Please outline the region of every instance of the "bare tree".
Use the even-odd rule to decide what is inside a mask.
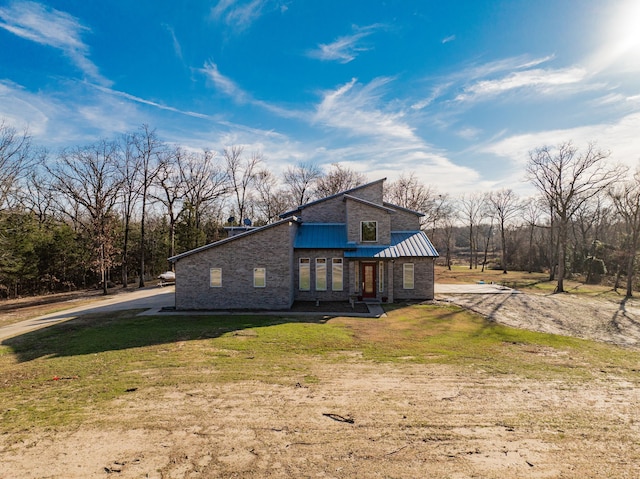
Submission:
[[[155,130],[151,130],[148,125],[144,124],[140,129],[140,132],[133,135],[132,140],[135,147],[139,165],[139,179],[141,203],[141,218],[140,227],[141,231],[140,244],[140,260],[139,287],[144,287],[145,265],[145,231],[146,207],[148,196],[148,191],[157,173],[157,169],[159,162],[158,158],[164,146],[157,137]]]
[[[614,205],[616,211],[624,219],[626,241],[627,271],[626,297],[632,297],[635,268],[635,259],[640,239],[640,170],[636,170],[633,179],[625,182],[612,188],[609,193]]]
[[[10,195],[16,192],[16,187],[20,178],[29,172],[29,166],[31,162],[30,136],[26,130],[20,134],[3,120],[0,123],[0,211],[7,207]]]
[[[542,214],[542,210],[539,201],[535,198],[530,198],[524,202],[525,208],[522,210],[523,218],[529,230],[528,235],[528,247],[527,258],[528,272],[531,273],[533,269],[533,252],[534,232],[536,227],[540,226],[540,221]]]
[[[228,178],[223,167],[216,162],[216,153],[207,150],[202,153],[188,153],[179,158],[180,173],[184,188],[184,196],[183,213],[191,216],[188,220],[194,232],[201,231],[204,210],[228,193]],[[197,242],[188,246],[192,247],[201,246]]]
[[[117,144],[104,140],[93,145],[62,152],[55,163],[46,166],[57,190],[71,204],[71,209],[64,210],[71,218],[79,222],[93,242],[96,269],[101,275],[103,293],[108,294],[107,273],[113,262],[115,247],[113,240],[113,212],[119,198],[122,178],[118,162]]]
[[[322,175],[320,168],[315,164],[309,162],[305,163],[304,162],[292,167],[288,167],[283,176],[284,182],[295,202],[297,206],[305,204],[313,198],[313,194],[316,183]]]
[[[262,161],[262,155],[259,153],[253,153],[250,158],[243,159],[242,155],[243,151],[243,146],[232,146],[224,149],[224,156],[226,164],[226,172],[229,182],[229,186],[235,197],[235,205],[236,211],[239,215],[238,220],[240,222],[244,220],[247,214],[247,203],[250,199],[251,195],[251,190],[254,186],[256,181],[257,170]]]
[[[292,204],[290,196],[281,188],[275,175],[271,172],[267,170],[260,170],[256,176],[257,210],[262,217],[261,221],[268,224],[278,219],[278,215],[297,206]]]
[[[509,222],[522,210],[522,206],[517,195],[510,189],[502,189],[488,194],[487,196],[489,211],[491,216],[496,219],[500,227],[502,257],[501,258],[501,265],[503,270],[503,274],[507,274],[507,255],[506,232],[506,228]]]
[[[606,163],[609,153],[596,148],[594,144],[589,144],[582,154],[570,141],[560,144],[555,148],[544,146],[530,152],[526,169],[528,178],[540,192],[557,220],[558,228],[558,245],[557,252],[558,272],[556,292],[564,292],[565,265],[569,222],[582,205],[609,187],[613,181],[621,176],[619,168],[611,168]]]
[[[141,157],[137,154],[136,147],[136,139],[134,134],[126,134],[121,138],[120,148],[121,160],[119,163],[120,173],[123,179],[121,194],[122,211],[124,224],[122,255],[122,288],[128,288],[129,250],[129,241],[131,229],[131,222],[135,206],[141,194],[140,175],[142,166]]]
[[[366,176],[347,167],[344,167],[338,163],[333,163],[330,170],[325,174],[318,178],[316,186],[316,193],[319,198],[323,198],[360,186],[366,182]]]
[[[184,185],[180,170],[180,158],[184,157],[184,153],[178,146],[171,151],[167,151],[158,167],[158,172],[155,178],[155,183],[157,187],[158,193],[150,196],[160,202],[165,208],[169,223],[169,244],[170,246],[169,257],[175,256],[176,252],[176,225],[178,220],[179,212],[178,206],[184,195]],[[174,264],[170,265],[173,269]]]
[[[477,268],[477,253],[478,249],[476,232],[475,230],[480,222],[483,213],[485,197],[482,194],[476,193],[462,196],[459,201],[462,216],[466,222],[469,230],[469,246],[470,250],[469,269],[473,269],[474,259]]]

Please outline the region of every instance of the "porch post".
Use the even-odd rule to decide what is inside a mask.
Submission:
[[[387,264],[388,277],[387,281],[388,295],[388,301],[392,303],[394,300],[394,284],[393,280],[394,274],[394,268],[395,260],[391,259]]]

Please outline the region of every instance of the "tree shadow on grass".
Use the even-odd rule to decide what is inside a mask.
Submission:
[[[273,326],[288,323],[304,323],[325,324],[331,316],[298,316],[286,312],[281,315],[199,315],[135,316],[140,310],[129,310],[116,312],[86,315],[61,323],[4,340],[1,344],[11,348],[21,363],[44,357],[59,357],[83,355],[193,340],[215,338],[227,333],[255,328]]]

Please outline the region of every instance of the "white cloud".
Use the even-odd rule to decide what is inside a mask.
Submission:
[[[162,25],[169,33],[172,39],[173,48],[176,55],[180,60],[183,60],[183,55],[181,46],[176,36],[174,29],[171,25],[166,24],[162,24]]]
[[[442,39],[441,43],[444,44],[451,42],[455,40],[456,40],[456,35],[451,35]]]
[[[578,84],[587,78],[587,74],[586,70],[576,67],[555,70],[533,69],[514,72],[502,78],[494,80],[483,80],[465,88],[463,93],[459,94],[456,98],[457,101],[471,101],[495,96],[508,91],[517,89],[530,88],[542,93],[551,93],[558,87],[562,87],[568,85]]]
[[[222,21],[239,32],[243,31],[250,27],[257,19],[261,17],[269,0],[253,0],[246,2],[239,0],[220,0],[211,10],[211,15],[214,19]]]
[[[640,157],[640,137],[638,133],[640,129],[640,113],[636,112],[620,118],[614,122],[595,124],[573,128],[552,130],[512,136],[484,146],[480,151],[508,158],[513,162],[524,166],[528,160],[530,151],[543,146],[554,146],[570,140],[579,148],[584,148],[589,142],[595,142],[600,149],[611,151],[611,160],[635,167]]]
[[[356,32],[351,35],[344,36],[337,38],[334,42],[327,44],[319,44],[317,48],[308,52],[308,56],[325,61],[337,61],[341,63],[348,63],[354,60],[358,53],[371,49],[360,45],[359,44],[360,40],[372,34],[381,28],[380,24],[375,24],[364,27],[353,27]]]
[[[207,62],[201,71],[212,81],[216,89],[220,90],[223,93],[232,98],[239,103],[246,103],[248,100],[248,96],[234,81],[220,73],[217,65],[212,62]]]
[[[402,121],[404,115],[402,111],[386,112],[374,106],[380,103],[383,87],[391,80],[387,78],[379,78],[366,85],[359,85],[355,79],[335,90],[325,92],[322,101],[317,107],[314,121],[331,127],[340,129],[356,135],[375,136],[381,135],[388,138],[394,138],[406,141],[418,141],[412,129],[406,122]]]
[[[6,7],[0,7],[0,27],[12,33],[25,39],[61,50],[86,76],[101,84],[111,84],[108,80],[101,76],[97,67],[89,58],[89,48],[82,40],[82,34],[89,31],[87,27],[81,24],[78,19],[64,12],[44,6],[38,3],[25,1],[27,2],[15,2]]]

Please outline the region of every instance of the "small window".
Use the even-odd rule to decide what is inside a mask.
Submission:
[[[361,242],[377,242],[377,221],[361,221]]]
[[[405,263],[403,266],[403,289],[414,289],[414,263]]]
[[[310,258],[299,258],[299,290],[304,291],[310,291]]]
[[[332,291],[343,291],[343,258],[332,258]]]
[[[253,273],[253,277],[254,287],[259,288],[264,288],[266,285],[266,268],[254,268]]]
[[[218,288],[222,286],[222,269],[220,268],[210,268],[210,287],[213,288]]]
[[[316,291],[325,291],[327,288],[327,273],[326,258],[316,258],[316,272],[315,270],[316,278],[316,282],[315,287]]]
[[[379,288],[379,292],[384,292],[384,262],[380,260],[379,265],[378,273],[379,275],[379,282],[378,280]]]

